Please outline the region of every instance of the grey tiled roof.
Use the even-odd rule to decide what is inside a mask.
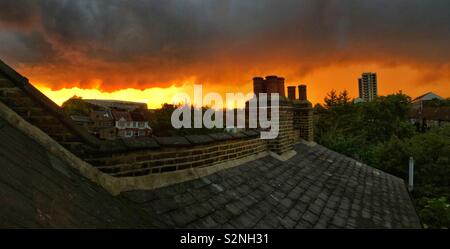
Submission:
[[[166,225],[158,222],[158,217],[147,213],[123,197],[114,197],[101,187],[81,176],[79,172],[65,162],[49,153],[45,148],[19,131],[0,116],[0,228],[135,228],[160,227]]]
[[[299,143],[295,148],[297,155],[284,163],[269,156],[199,179],[151,191],[132,191],[121,194],[142,206],[149,213],[158,215],[168,227],[187,228],[420,228],[420,224],[403,181],[396,177],[362,164],[354,160],[319,145],[311,147]]]
[[[111,196],[108,192],[82,176],[66,162],[55,157],[42,146],[0,118],[0,227],[95,228],[125,227],[182,228],[364,228],[418,228],[420,225],[404,184],[400,179],[369,167],[318,145],[314,147],[299,144],[294,147],[298,154],[284,163],[269,156],[195,180],[154,190],[126,192],[118,196]]]

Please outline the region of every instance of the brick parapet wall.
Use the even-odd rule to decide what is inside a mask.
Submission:
[[[252,155],[267,151],[267,141],[254,137],[250,138],[244,138],[213,142],[208,144],[176,147],[163,147],[156,149],[144,149],[133,151],[128,151],[113,153],[106,153],[100,156],[95,156],[85,160],[103,172],[119,177],[148,175],[200,167],[206,167],[221,163],[246,157]]]

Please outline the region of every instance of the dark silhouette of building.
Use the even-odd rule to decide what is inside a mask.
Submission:
[[[377,77],[376,73],[368,72],[362,74],[362,77],[358,79],[359,93],[359,98],[363,100],[364,101],[372,101],[376,96],[377,98]]]

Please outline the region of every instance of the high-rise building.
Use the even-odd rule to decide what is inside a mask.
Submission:
[[[372,101],[376,96],[377,98],[377,78],[376,73],[368,72],[364,72],[366,73],[363,73],[361,78],[358,79],[359,87],[359,98],[365,101]]]

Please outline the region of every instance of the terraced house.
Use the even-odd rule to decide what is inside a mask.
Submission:
[[[70,115],[70,118],[74,123],[83,128],[91,134],[100,139],[105,140],[113,140],[118,138],[152,136],[152,129],[149,125],[149,114],[146,104],[125,102],[122,105],[121,101],[106,101],[100,100],[96,101],[92,100],[84,100],[80,98],[73,99],[68,100],[86,103],[89,105],[89,115]],[[70,112],[70,108],[66,108],[66,112]]]
[[[247,130],[232,134],[193,135],[180,137],[147,137],[143,139],[126,138],[109,141],[98,139],[65,115],[58,106],[40,92],[25,78],[0,61],[0,185],[0,227],[103,228],[120,227],[176,228],[417,228],[421,227],[403,180],[368,166],[317,144],[312,141],[312,107],[305,97],[306,90],[303,85],[302,100],[295,99],[291,89],[291,99],[283,98],[280,108],[280,130],[277,138],[270,140],[260,140],[258,130]],[[272,77],[265,80],[259,77],[253,82],[258,92],[278,92],[284,95],[284,79]]]
[[[138,137],[147,136],[151,135],[152,130],[149,124],[148,118],[146,118],[144,114],[139,110],[135,110],[130,112],[126,111],[112,110],[112,114],[114,118],[115,122],[115,127],[117,130],[117,137]]]

